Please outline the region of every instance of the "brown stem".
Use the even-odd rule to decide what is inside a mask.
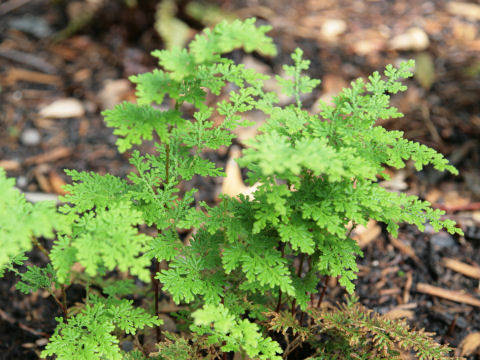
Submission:
[[[278,300],[276,308],[276,312],[279,313],[281,307],[282,299],[282,293],[281,289],[279,289],[279,293]],[[285,252],[285,244],[281,244],[281,257],[284,258]]]
[[[57,298],[53,292],[49,292],[55,301],[60,307],[62,311],[65,321],[68,321],[67,304],[65,286],[64,284],[61,285],[62,297],[62,301],[61,301]],[[32,237],[32,241],[35,246],[47,257],[48,261],[50,261],[50,257],[49,253],[41,243],[40,245],[40,243],[36,237]]]
[[[32,242],[33,242],[35,246],[37,246],[42,253],[46,256],[49,261],[50,259],[50,257],[48,252],[40,243],[35,237],[32,237]]]
[[[324,282],[324,286],[322,290],[322,292],[319,298],[317,303],[316,308],[320,308],[320,306],[324,298],[326,291],[328,282],[330,278],[330,277],[328,274],[325,278]]]
[[[152,280],[154,289],[155,313],[158,318],[160,314],[159,309],[159,287],[160,283],[158,279],[155,278],[155,274],[158,274],[160,271],[160,263],[157,258],[154,260],[155,264],[155,271],[153,277],[152,275]],[[161,334],[161,330],[158,324],[155,328],[156,334],[156,339],[157,343],[160,342]]]
[[[160,272],[160,262],[155,258],[155,273],[152,279],[154,290],[155,313],[158,318],[160,314],[159,303],[160,281],[154,277]],[[165,147],[166,158],[165,165],[165,184],[169,184],[170,168],[170,144],[166,142]],[[156,338],[157,342],[160,342],[161,336],[161,330],[159,326],[155,327],[156,334]],[[180,106],[180,103],[176,102],[175,106],[175,110],[178,110]],[[168,130],[169,135],[171,132],[173,127],[170,126]]]
[[[281,305],[282,299],[282,292],[283,291],[279,290],[279,294],[277,303],[276,310],[274,310],[278,313],[279,313]]]
[[[64,316],[65,320],[68,320],[67,303],[67,298],[65,286],[64,284],[61,285],[62,299],[62,309]]]
[[[301,255],[299,266],[297,270],[297,276],[300,277],[302,272],[303,264],[305,259],[305,255],[303,252]],[[296,299],[293,299],[291,311],[292,316],[296,315],[295,314],[296,306]]]

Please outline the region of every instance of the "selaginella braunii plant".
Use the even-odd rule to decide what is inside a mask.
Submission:
[[[313,115],[302,107],[302,94],[310,93],[320,82],[303,74],[310,67],[299,48],[292,53],[292,64],[284,67],[287,78],[275,77],[284,93],[295,99],[293,104],[279,107],[277,94],[263,90],[266,76],[222,56],[239,48],[264,55],[276,55],[272,39],[266,36],[269,26],[256,27],[254,19],[220,24],[197,35],[187,48],[153,52],[161,68],[129,78],[136,84],[137,103],[125,102],[103,113],[107,124],[115,129],[119,152],[130,151],[129,161],[135,169],[125,179],[91,172],[66,171],[74,183],[65,187],[64,205],[57,210],[53,202],[29,203],[0,169],[0,265],[3,271],[13,271],[20,277],[16,288],[25,293],[44,288],[59,305],[62,315],[41,356],[59,359],[227,359],[233,351],[252,359],[285,359],[297,348],[310,348],[309,359],[395,359],[403,350],[415,352],[420,359],[447,359],[449,348],[436,344],[425,332],[410,330],[403,322],[388,320],[365,309],[352,296],[346,304],[329,310],[319,306],[324,294],[322,279],[335,278],[352,294],[357,271],[356,258],[363,253],[350,235],[357,224],[365,225],[370,218],[385,224],[389,233],[396,235],[400,223],[414,224],[422,231],[427,223],[437,230],[444,228],[453,234],[462,232],[451,220],[442,220],[443,213],[416,197],[390,192],[379,185],[377,180],[387,178],[386,167],[402,168],[409,159],[419,171],[428,163],[440,171],[457,172],[442,155],[423,145],[404,139],[402,131],[389,131],[375,124],[376,120],[401,117],[397,109],[389,105],[390,95],[406,89],[399,81],[411,76],[412,60],[396,68],[388,64],[383,78],[377,71],[366,80],[358,79],[333,99],[334,105],[321,104],[321,114]],[[241,114],[252,110],[262,111],[267,119],[258,136],[249,142],[238,163],[248,169],[247,182],[258,186],[252,197],[231,198],[224,195],[216,206],[194,201],[195,190],[181,191],[181,184],[195,177],[218,177],[225,173],[202,154],[231,144],[235,127],[253,125]],[[159,296],[163,292],[184,308],[176,314],[181,334],[160,331]],[[83,306],[67,307],[66,289],[74,283],[83,284],[87,293]],[[37,246],[48,259],[47,265],[22,267],[32,246]],[[155,334],[157,349],[147,354],[137,334]],[[156,152],[144,154],[131,148],[147,140],[154,140]],[[134,336],[137,349],[125,353],[119,343]],[[178,229],[194,229],[192,238],[185,243],[179,235]],[[143,307],[134,305],[131,295],[141,292]],[[154,229],[158,235],[138,230],[144,225]],[[207,96],[223,96],[223,100],[207,101]],[[213,116],[224,120],[214,125]]]

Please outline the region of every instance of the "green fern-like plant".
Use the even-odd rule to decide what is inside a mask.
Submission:
[[[412,223],[422,230],[427,223],[437,230],[445,228],[451,233],[462,233],[451,220],[442,219],[443,213],[416,197],[387,192],[377,181],[387,167],[402,168],[410,159],[419,171],[425,165],[457,173],[442,155],[425,146],[404,139],[401,131],[388,131],[375,124],[376,120],[402,116],[389,102],[390,95],[407,89],[400,81],[411,75],[412,60],[397,67],[387,66],[383,78],[377,71],[365,81],[358,79],[334,98],[334,105],[322,104],[320,115],[312,115],[302,107],[302,94],[310,93],[320,82],[303,74],[310,67],[299,48],[292,55],[292,64],[284,67],[287,79],[276,77],[284,92],[295,99],[291,105],[279,107],[277,94],[264,91],[263,83],[268,77],[223,56],[238,48],[273,56],[276,50],[271,38],[266,36],[269,26],[256,27],[254,19],[220,24],[196,36],[187,49],[153,51],[161,68],[131,77],[136,86],[137,104],[125,102],[103,113],[107,124],[115,129],[119,152],[129,151],[130,164],[136,169],[125,178],[86,172],[66,171],[74,183],[66,186],[68,194],[61,199],[67,204],[56,210],[52,203],[29,204],[0,169],[0,247],[0,268],[16,272],[20,278],[18,288],[25,292],[47,289],[64,312],[42,355],[65,359],[143,359],[146,349],[125,353],[119,346],[121,338],[155,326],[158,352],[149,354],[160,359],[218,359],[228,352],[239,352],[254,359],[280,359],[305,342],[315,345],[317,357],[356,345],[394,356],[389,336],[397,336],[394,343],[417,350],[420,358],[444,359],[444,348],[428,347],[423,333],[403,333],[395,322],[384,332],[375,333],[374,327],[388,325],[362,308],[349,306],[329,315],[308,310],[312,297],[317,296],[319,276],[339,277],[339,282],[352,294],[357,271],[356,257],[363,254],[350,235],[355,226],[373,219],[386,224],[389,232],[396,234],[400,223]],[[231,144],[235,127],[252,125],[241,114],[251,110],[260,110],[267,117],[259,135],[249,143],[238,163],[248,169],[248,183],[258,186],[252,198],[223,196],[216,207],[194,200],[195,189],[182,193],[182,183],[196,176],[223,176],[225,172],[202,154]],[[188,337],[159,332],[159,291],[167,293],[176,303],[188,306],[189,311],[182,315]],[[137,307],[124,296],[139,292],[130,280],[112,281],[113,272],[127,273],[153,285],[153,306],[147,310]],[[73,283],[83,284],[89,293],[83,307],[67,309],[66,288]],[[50,260],[46,268],[32,267],[23,273],[19,270],[34,242]],[[314,341],[316,334],[335,334],[346,340],[329,346]],[[133,147],[147,141],[155,141],[155,152],[143,154]],[[181,240],[178,229],[196,229],[188,245]],[[274,331],[285,332],[286,345],[273,340]],[[138,229],[142,224],[155,228],[157,235],[147,235]],[[54,239],[48,252],[35,238]],[[315,329],[302,326],[305,315],[317,324]],[[268,313],[283,321],[268,325]],[[220,125],[214,125],[213,116],[224,118]],[[219,97],[218,102],[207,101],[207,95]],[[352,326],[343,322],[352,314]],[[190,117],[186,104],[195,109]]]

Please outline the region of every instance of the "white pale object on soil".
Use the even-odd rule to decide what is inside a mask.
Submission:
[[[39,131],[35,129],[27,129],[22,132],[20,139],[23,145],[30,146],[35,146],[39,144],[40,142],[41,137]]]
[[[46,118],[68,118],[79,117],[84,116],[85,112],[83,104],[77,99],[73,98],[66,98],[57,100],[41,109],[39,112],[39,116]]]
[[[419,51],[427,49],[429,45],[429,40],[428,36],[425,31],[420,28],[415,27],[409,29],[404,33],[393,38],[389,43],[390,49],[395,50],[412,50]]]
[[[345,21],[340,19],[327,19],[323,24],[321,28],[321,33],[324,38],[328,40],[336,40],[337,37],[345,32],[347,28],[347,25]]]

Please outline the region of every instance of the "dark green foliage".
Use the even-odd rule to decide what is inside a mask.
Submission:
[[[221,24],[196,36],[187,49],[154,51],[161,69],[130,77],[136,85],[137,104],[123,103],[103,113],[107,124],[114,128],[120,153],[130,150],[129,160],[134,169],[126,178],[67,170],[73,181],[62,200],[68,203],[57,211],[52,203],[28,204],[0,169],[0,245],[6,250],[0,253],[0,268],[17,272],[21,279],[17,286],[23,293],[45,288],[55,297],[53,287],[62,288],[63,300],[56,299],[64,313],[42,356],[55,355],[57,359],[145,359],[141,352],[124,353],[119,349],[120,340],[148,326],[159,326],[160,319],[121,297],[141,293],[132,279],[112,281],[112,272],[135,276],[168,293],[176,303],[187,306],[179,316],[187,337],[167,333],[157,344],[159,352],[148,354],[157,359],[219,359],[223,352],[239,352],[253,359],[282,359],[305,341],[314,346],[316,359],[347,355],[356,348],[363,358],[394,358],[400,349],[414,349],[421,358],[444,359],[447,349],[436,345],[422,332],[408,332],[402,323],[385,320],[352,303],[328,313],[310,309],[312,297],[316,297],[320,274],[336,278],[351,294],[358,271],[355,258],[363,253],[350,235],[355,226],[373,219],[384,223],[394,236],[400,223],[412,223],[422,230],[427,223],[437,230],[444,228],[451,233],[462,234],[452,221],[442,219],[443,213],[415,197],[386,191],[377,182],[387,167],[403,168],[410,159],[419,171],[424,165],[457,173],[444,157],[428,147],[403,139],[403,133],[375,126],[376,120],[402,116],[390,103],[390,95],[407,89],[400,81],[410,76],[413,62],[402,63],[398,69],[388,65],[383,76],[376,72],[365,81],[358,79],[334,98],[334,106],[322,104],[320,115],[312,115],[302,107],[301,95],[310,93],[320,82],[302,74],[310,67],[299,48],[292,55],[292,64],[283,67],[288,78],[275,77],[285,93],[294,99],[293,104],[280,108],[276,94],[263,91],[265,76],[221,56],[237,48],[273,56],[276,51],[271,39],[265,35],[269,27],[256,27],[254,19]],[[249,143],[238,163],[248,169],[248,183],[258,185],[253,197],[222,198],[216,207],[194,202],[196,189],[184,192],[184,183],[197,176],[214,177],[225,173],[203,155],[205,151],[231,146],[235,127],[251,125],[242,114],[251,110],[263,111],[267,119],[259,135]],[[31,248],[32,237],[56,238],[48,255],[50,262],[45,268],[31,267],[21,275],[15,267],[26,261],[23,253]],[[65,287],[76,280],[88,288],[102,288],[98,295],[89,294],[85,305],[76,312],[66,310]],[[147,140],[155,142],[155,151],[145,155],[133,147]],[[298,309],[317,322],[308,328],[297,322]],[[181,240],[177,229],[193,229],[188,244]],[[273,331],[285,334],[285,349],[271,337]],[[152,261],[161,271],[148,271]],[[187,103],[194,112],[192,117],[184,107]],[[206,101],[207,97],[221,96],[217,101]],[[274,319],[266,323],[266,313]],[[328,340],[318,343],[318,335]],[[148,226],[150,236],[142,231]]]

